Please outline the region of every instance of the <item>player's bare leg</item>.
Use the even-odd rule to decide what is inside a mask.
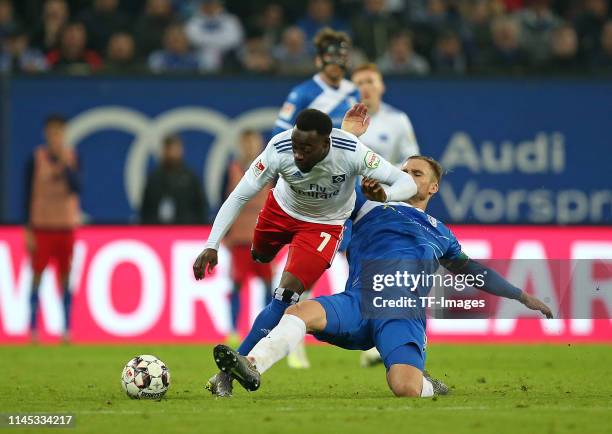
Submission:
[[[36,321],[39,302],[39,290],[41,279],[41,273],[33,273],[32,281],[31,285],[30,302],[30,328],[31,338],[32,342],[38,342],[38,336],[37,325]]]
[[[431,378],[428,373],[408,364],[392,364],[387,373],[387,380],[389,387],[396,397],[430,397],[436,395],[444,395],[448,394],[449,390],[447,386],[439,380]]]
[[[63,290],[63,297],[64,319],[64,328],[63,339],[64,343],[69,342],[70,338],[70,322],[72,306],[72,294],[69,282],[70,273],[68,272],[61,276],[61,282]]]

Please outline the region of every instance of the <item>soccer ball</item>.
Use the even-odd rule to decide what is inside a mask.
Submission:
[[[153,399],[160,400],[166,393],[170,385],[170,372],[164,363],[156,357],[152,355],[141,355],[135,357],[128,361],[123,370],[121,376],[121,384],[122,388],[131,399]]]

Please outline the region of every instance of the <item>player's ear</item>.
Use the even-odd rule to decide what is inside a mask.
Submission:
[[[323,64],[320,56],[316,56],[315,60],[315,64],[317,68],[317,69],[321,69]]]
[[[435,182],[430,185],[429,192],[432,196],[438,192],[439,188],[439,183],[437,182]]]

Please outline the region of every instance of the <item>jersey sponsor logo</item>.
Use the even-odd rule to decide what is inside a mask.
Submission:
[[[255,177],[259,177],[265,171],[267,167],[262,161],[260,158],[253,166],[252,169],[255,176]]]
[[[289,102],[285,102],[282,107],[279,114],[279,117],[283,119],[288,120],[292,119],[296,109],[295,105]]]
[[[300,171],[297,171],[291,175],[291,178],[294,179],[303,179],[303,176]]]
[[[427,216],[428,220],[433,227],[437,227],[438,221],[433,217],[429,215]]]
[[[378,167],[380,163],[380,158],[377,154],[370,150],[366,154],[364,158],[365,163],[368,168],[374,169]]]
[[[338,184],[344,182],[346,179],[346,174],[342,174],[338,175],[333,175],[332,178],[332,183]]]
[[[293,185],[290,185],[290,189],[294,192],[299,195],[317,199],[331,199],[339,195],[340,190],[334,190],[328,191],[327,188],[316,184],[310,184],[308,190],[304,190],[300,189]]]

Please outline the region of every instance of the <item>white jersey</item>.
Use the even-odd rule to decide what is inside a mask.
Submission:
[[[366,145],[393,164],[401,164],[410,156],[419,154],[419,148],[411,122],[409,118],[404,112],[400,111],[385,103],[381,103],[379,110],[375,114],[371,115],[371,122],[366,132],[358,138]]]
[[[330,138],[330,150],[326,157],[314,166],[310,172],[302,174],[295,164],[292,149],[291,138],[292,130],[287,130],[273,137],[262,154],[253,163],[246,176],[253,186],[259,188],[274,180],[278,174],[279,179],[273,191],[274,196],[280,207],[289,215],[299,220],[316,223],[335,225],[342,225],[352,212],[355,200],[355,181],[358,174],[386,180],[392,166],[360,142],[355,136],[340,129],[333,129]]]
[[[280,207],[290,216],[299,220],[315,223],[334,225],[342,225],[351,214],[355,201],[355,184],[357,176],[361,175],[373,178],[382,184],[386,194],[387,201],[401,201],[409,199],[416,193],[417,187],[411,176],[403,172],[365,146],[352,134],[333,128],[330,137],[330,148],[326,157],[315,165],[309,173],[302,173],[295,164],[291,141],[292,130],[287,130],[274,136],[265,149],[253,162],[237,186],[223,204],[216,217],[206,245],[207,248],[218,249],[221,240],[239,213],[244,204],[266,185],[278,176],[278,182],[273,191],[274,196]]]

